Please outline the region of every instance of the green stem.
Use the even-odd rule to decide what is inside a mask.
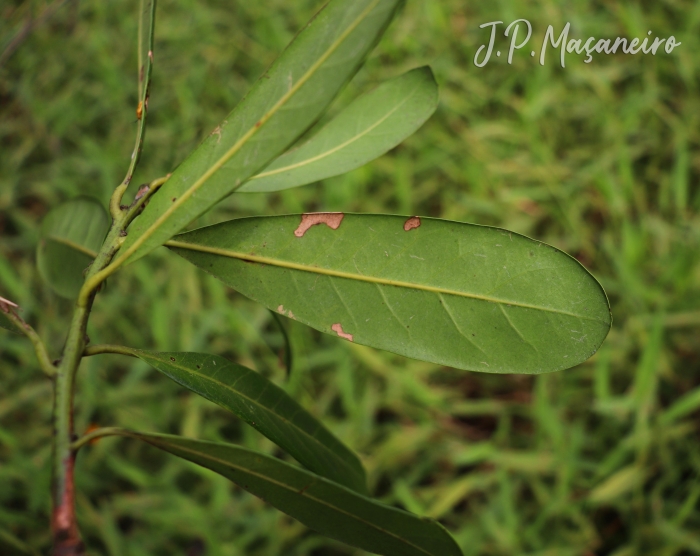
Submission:
[[[110,256],[108,261],[95,272],[89,273],[78,297],[77,304],[80,306],[87,306],[89,295],[103,282],[121,266],[123,260],[116,264],[109,264],[114,253],[125,239],[126,228],[139,213],[142,207],[147,201],[170,176],[170,173],[149,183],[141,196],[137,195],[137,197],[126,212],[120,212],[114,223],[119,225],[119,236],[115,238],[114,250]],[[113,199],[120,194],[118,188],[113,196]],[[91,268],[96,268],[97,259]]]
[[[84,554],[84,548],[78,529],[75,514],[74,483],[73,472],[75,453],[71,446],[74,434],[73,419],[73,407],[75,376],[87,342],[86,335],[88,319],[98,284],[89,284],[89,279],[109,264],[122,240],[123,216],[114,221],[99,253],[90,268],[87,279],[80,292],[68,333],[63,355],[55,374],[55,391],[53,415],[54,429],[52,468],[53,476],[52,488],[53,492],[52,530],[53,534],[54,554],[70,556]]]
[[[87,343],[87,325],[94,298],[102,283],[117,267],[105,272],[125,238],[128,225],[138,214],[149,197],[167,177],[157,180],[139,192],[130,207],[121,207],[121,200],[132,178],[140,157],[144,138],[152,70],[156,0],[150,0],[147,13],[145,9],[147,0],[142,0],[140,13],[139,54],[139,105],[137,109],[138,123],[134,149],[125,179],[115,190],[110,201],[110,211],[112,215],[112,225],[102,246],[91,266],[77,299],[62,358],[55,372],[55,391],[53,415],[54,431],[52,464],[53,480],[52,484],[53,504],[52,516],[53,556],[76,556],[85,553],[75,516],[73,468],[75,459],[73,413],[75,377]],[[148,50],[144,49],[142,33],[147,29],[143,20],[148,17],[147,34]]]
[[[0,308],[6,315],[9,320],[14,324],[16,328],[28,337],[35,349],[36,355],[42,370],[47,376],[51,378],[55,376],[56,372],[56,368],[51,361],[44,345],[40,338],[34,329],[19,316],[14,310],[14,308],[5,303],[0,302]]]
[[[83,357],[95,355],[111,353],[125,355],[135,357],[134,349],[125,346],[106,344],[98,344],[98,345],[86,347],[83,353]]]
[[[138,124],[134,148],[131,158],[130,164],[125,177],[121,184],[117,187],[110,202],[110,211],[114,219],[118,218],[122,211],[121,200],[132,179],[136,167],[140,159],[145,134],[153,61],[154,37],[156,0],[151,0],[147,17],[145,11],[145,0],[141,0],[140,5],[138,48],[138,81],[139,103],[137,109]],[[148,32],[148,51],[144,53],[143,35],[144,29],[144,16],[149,18]]]
[[[82,554],[83,547],[75,520],[73,470],[75,452],[72,446],[74,434],[73,425],[73,396],[76,371],[86,350],[89,354],[114,352],[127,354],[128,348],[114,345],[112,350],[97,351],[94,347],[86,349],[86,331],[89,316],[96,293],[103,282],[116,268],[109,270],[110,263],[124,240],[126,227],[137,214],[138,210],[167,178],[167,176],[150,183],[147,193],[136,199],[127,211],[120,211],[114,220],[101,249],[92,264],[76,301],[75,310],[61,361],[55,373],[56,382],[54,408],[53,505],[52,524],[55,554],[76,555]],[[117,188],[113,194],[112,201],[123,193]]]

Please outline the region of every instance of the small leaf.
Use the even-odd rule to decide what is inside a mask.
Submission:
[[[109,226],[109,217],[99,201],[86,197],[78,197],[56,207],[48,213],[41,226],[39,242],[37,249],[37,264],[41,277],[58,295],[68,298],[76,297],[84,281],[84,271],[90,265],[103,241]]]
[[[310,414],[280,388],[255,371],[234,363],[220,356],[197,353],[162,353],[132,350],[135,355],[167,376],[194,392],[236,414],[290,454],[307,468],[363,494],[367,493],[365,471],[357,456]]]
[[[382,155],[416,131],[435,111],[438,99],[438,90],[430,67],[421,67],[384,83],[372,91],[360,97],[325,126],[307,142],[281,156],[240,188],[239,192],[258,192],[282,190],[310,183],[353,170]]]
[[[320,117],[337,94],[357,71],[390,22],[401,0],[333,0],[302,30],[267,72],[259,79],[245,98],[182,164],[177,168],[129,229],[129,234],[114,262],[137,259],[161,245],[195,218],[229,195],[283,152]]]
[[[291,375],[293,364],[293,354],[291,342],[285,324],[280,316],[277,312],[270,310],[272,316],[283,337],[284,345],[284,363],[286,371],[287,379],[289,379]]]
[[[602,343],[611,325],[609,306],[603,289],[578,261],[551,246],[502,229],[427,218],[333,213],[238,219],[182,234],[167,244],[172,250],[255,301],[326,333],[421,360],[469,370],[497,373],[541,373],[569,368],[589,358]]]
[[[462,552],[450,535],[438,522],[381,504],[329,480],[269,456],[233,445],[200,441],[168,435],[131,432],[127,435],[143,440],[158,448],[212,470],[228,479],[309,527],[326,536],[376,554],[410,556],[462,556]]]

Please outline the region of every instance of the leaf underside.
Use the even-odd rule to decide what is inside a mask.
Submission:
[[[103,240],[109,226],[109,217],[100,203],[92,198],[78,197],[57,206],[49,212],[42,223],[37,251],[37,264],[40,275],[53,291],[62,297],[71,298],[76,297],[84,281],[84,271],[91,263]]]
[[[239,192],[267,192],[287,189],[345,173],[359,167],[384,154],[418,129],[436,109],[438,98],[438,90],[431,69],[423,66],[385,82],[372,91],[358,98],[304,144],[282,155],[241,187]]]
[[[255,371],[232,362],[220,356],[198,353],[172,352],[153,352],[134,349],[133,354],[185,387],[232,412],[251,425],[312,471],[363,494],[367,494],[365,471],[356,455],[350,450],[318,421],[280,388]]]
[[[189,223],[239,187],[283,152],[320,117],[334,98],[359,68],[390,22],[401,0],[360,0],[349,2],[334,0],[317,14],[258,81],[244,99],[183,163],[177,168],[129,229],[129,234],[117,257],[122,260],[134,261],[162,244]]]
[[[468,370],[496,373],[541,373],[569,368],[589,358],[604,340],[612,323],[608,302],[602,287],[578,261],[551,246],[502,229],[428,218],[332,213],[239,219],[178,235],[167,247],[240,292],[280,313],[328,334],[414,358]]]
[[[377,554],[411,556],[462,556],[462,552],[448,532],[437,522],[382,504],[317,475],[266,455],[233,445],[207,442],[168,435],[139,433],[132,432],[128,435],[142,440],[170,453],[215,471],[321,534]]]

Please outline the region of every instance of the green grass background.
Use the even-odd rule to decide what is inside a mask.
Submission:
[[[288,322],[296,357],[291,381],[285,381],[281,336],[269,313],[163,249],[112,277],[96,303],[89,331],[93,343],[111,342],[159,350],[196,350],[220,354],[258,370],[283,387],[360,454],[368,470],[372,493],[387,503],[442,520],[468,555],[700,555],[700,151],[700,3],[687,0],[621,3],[411,0],[333,110],[376,83],[420,65],[431,64],[441,88],[441,103],[434,117],[404,144],[378,160],[345,176],[273,195],[234,195],[196,223],[200,225],[246,215],[328,210],[429,215],[508,228],[562,248],[582,261],[607,288],[615,321],[607,339],[596,356],[574,369],[538,377],[498,376],[457,371],[351,344]],[[72,304],[53,295],[40,283],[34,260],[39,223],[51,206],[82,193],[106,201],[125,173],[136,127],[136,2],[69,2],[34,28],[0,70],[0,294],[19,302],[56,357],[63,342]],[[92,555],[171,555],[335,556],[364,554],[320,536],[214,474],[128,439],[104,439],[79,454],[77,514]],[[133,186],[170,172],[221,120],[320,5],[320,1],[160,0],[149,123],[143,159]],[[0,331],[0,554],[47,553],[48,535],[51,386],[40,372],[26,339]],[[76,429],[115,425],[227,441],[283,456],[271,443],[218,407],[187,392],[143,364],[113,355],[86,359],[78,377]],[[531,44],[538,53],[547,24],[559,30],[570,20],[574,38],[673,36],[683,44],[671,54],[596,56],[590,65],[570,53],[564,70],[552,49],[543,68],[523,49],[509,67],[502,56],[477,69],[472,57],[486,36],[480,23],[528,18],[535,28]],[[0,49],[50,4],[39,1],[7,0],[0,5]]]

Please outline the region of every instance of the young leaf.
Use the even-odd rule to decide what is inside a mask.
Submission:
[[[99,202],[87,197],[78,197],[55,207],[45,218],[41,226],[39,242],[37,249],[37,264],[39,272],[44,281],[60,296],[68,298],[76,297],[84,281],[83,271],[92,263],[109,227],[109,219],[105,210]]]
[[[410,556],[462,556],[462,552],[448,532],[437,522],[382,504],[324,478],[269,456],[233,445],[200,441],[169,435],[129,432],[128,435],[149,443],[156,447],[219,473],[302,523],[324,535],[376,554]]]
[[[382,84],[374,90],[358,98],[302,146],[281,156],[240,188],[240,192],[278,191],[310,183],[353,170],[382,155],[397,145],[419,128],[437,108],[438,90],[431,70],[428,66],[416,69]]]
[[[356,72],[391,20],[401,0],[358,0],[351,2],[333,0],[306,26],[272,66],[257,82],[245,98],[210,135],[175,171],[129,229],[129,234],[114,263],[137,259],[162,244],[198,216],[235,190],[292,144],[324,111],[340,90]]]
[[[539,373],[565,369],[584,361],[598,349],[612,324],[607,297],[599,284],[575,259],[548,245],[502,229],[427,218],[333,213],[312,214],[238,219],[180,235],[166,245],[180,255],[252,299],[323,332],[418,359],[469,370],[497,373]]]
[[[133,350],[133,354],[175,381],[196,393],[236,414],[282,448],[309,469],[362,494],[367,494],[365,471],[356,455],[350,450],[318,421],[280,388],[255,371],[231,362],[220,356],[197,353],[162,353]]]

